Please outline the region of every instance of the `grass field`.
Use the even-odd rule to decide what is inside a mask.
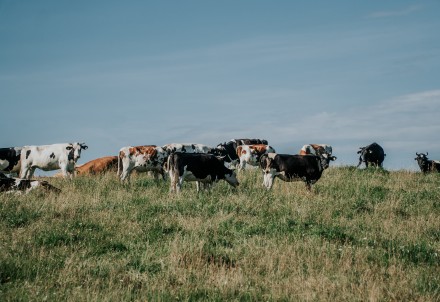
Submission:
[[[235,190],[222,181],[209,192],[197,194],[193,183],[185,183],[181,195],[169,195],[169,183],[159,182],[145,174],[133,177],[130,184],[121,185],[113,174],[96,177],[79,177],[71,181],[48,179],[63,191],[58,195],[36,191],[26,195],[0,194],[0,301],[249,301],[440,301],[440,174],[424,174],[406,171],[358,170],[351,167],[328,168],[309,194],[303,182],[287,183],[277,180],[271,192],[262,188],[262,173],[256,170],[239,173],[240,187]]]

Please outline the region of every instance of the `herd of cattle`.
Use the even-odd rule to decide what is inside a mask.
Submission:
[[[304,145],[298,154],[277,154],[274,148],[269,145],[267,140],[255,139],[234,139],[211,148],[201,144],[168,144],[161,147],[156,145],[132,146],[124,147],[120,149],[118,156],[109,156],[96,159],[81,165],[75,165],[81,155],[81,151],[89,148],[83,143],[69,143],[48,145],[0,148],[0,192],[8,192],[12,191],[27,192],[37,187],[42,187],[48,190],[59,192],[59,189],[42,180],[32,180],[33,175],[36,168],[46,171],[61,169],[60,176],[72,178],[74,175],[95,174],[111,171],[115,171],[122,181],[128,181],[133,170],[139,172],[152,172],[155,178],[161,177],[164,181],[169,175],[171,192],[179,192],[184,181],[196,181],[199,192],[201,184],[205,188],[222,179],[234,187],[239,185],[235,171],[235,166],[240,170],[245,169],[247,165],[259,166],[263,173],[263,185],[268,189],[272,188],[275,178],[279,178],[284,181],[304,181],[308,190],[319,180],[323,172],[336,157],[332,155],[332,149],[331,145],[317,144]],[[375,142],[367,146],[359,148],[359,162],[358,167],[364,162],[366,167],[371,166],[381,167],[386,155],[382,147]],[[416,159],[422,172],[436,171],[440,173],[440,162],[429,160],[427,154],[417,153]]]

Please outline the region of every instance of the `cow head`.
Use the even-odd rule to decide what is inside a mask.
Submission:
[[[319,159],[319,164],[322,170],[328,169],[330,160],[334,160],[337,158],[333,156],[328,156],[328,154],[324,153],[325,154],[320,154],[318,155]],[[332,159],[333,158],[335,159]]]
[[[429,170],[429,160],[427,156],[428,156],[428,151],[426,154],[420,153],[420,154],[416,152],[416,156],[417,156],[415,159],[417,162],[422,172],[425,172]]]
[[[225,181],[231,185],[231,186],[236,187],[239,185],[238,179],[237,179],[235,171],[231,169],[226,168],[227,170],[227,172],[225,174]]]
[[[74,142],[76,143],[70,143],[66,148],[66,149],[68,152],[68,160],[74,162],[75,164],[80,157],[82,148],[83,149],[85,150],[89,147],[84,144],[86,143],[80,143]]]

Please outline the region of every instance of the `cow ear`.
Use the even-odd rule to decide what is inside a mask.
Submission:
[[[81,149],[85,149],[84,150],[88,149],[88,146],[86,145],[81,145]]]

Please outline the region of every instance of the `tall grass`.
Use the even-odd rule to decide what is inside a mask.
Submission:
[[[372,169],[361,170],[346,167],[326,169],[321,180],[308,193],[303,182],[287,183],[277,180],[271,192],[262,188],[262,174],[257,170],[239,173],[240,187],[235,190],[223,182],[217,185],[209,192],[196,193],[194,183],[185,183],[181,195],[169,194],[169,183],[154,180],[146,175],[134,176],[130,184],[120,184],[114,174],[95,177],[79,177],[71,181],[48,179],[63,191],[58,195],[36,191],[26,195],[0,194],[0,301],[143,301],[148,300],[223,301],[227,300],[254,301],[312,300],[319,301],[440,301],[440,175],[402,171],[394,172]]]

